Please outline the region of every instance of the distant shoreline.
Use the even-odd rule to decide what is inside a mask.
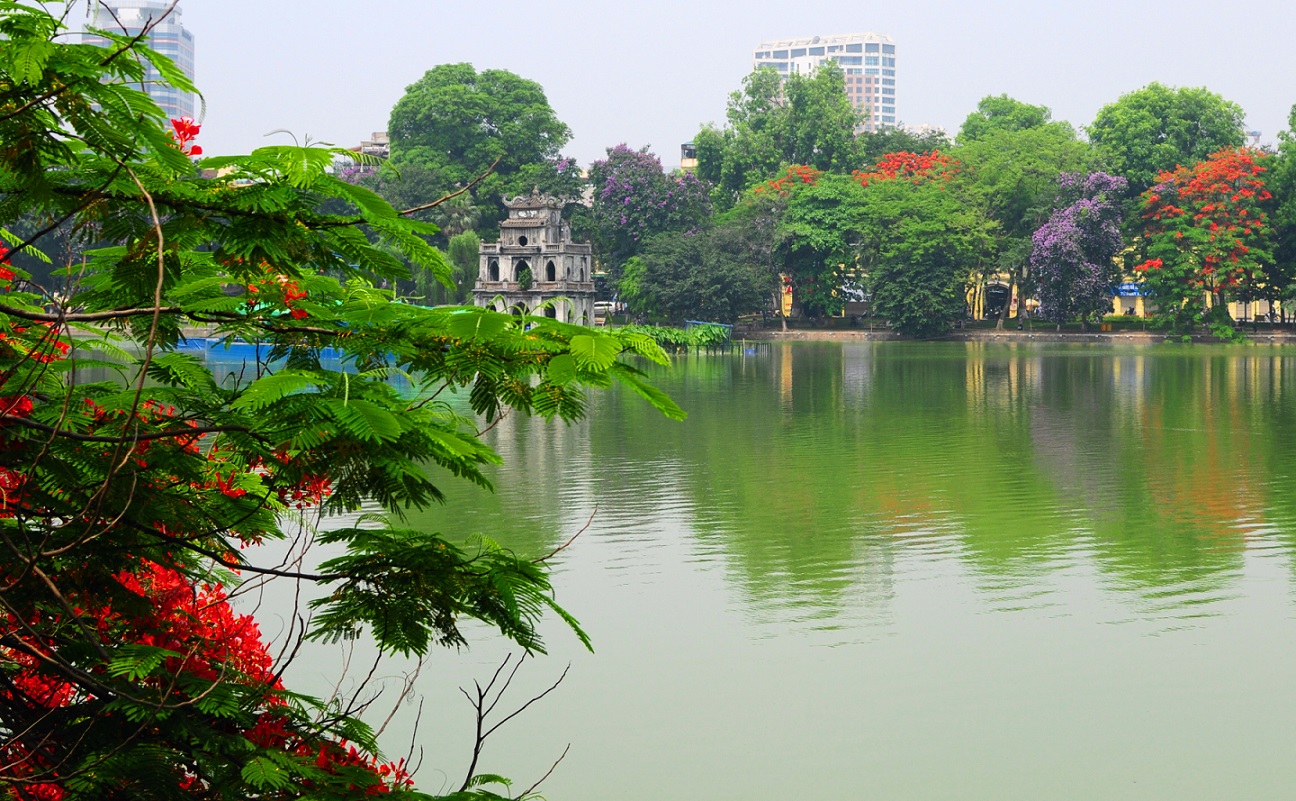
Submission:
[[[791,329],[785,332],[777,329],[735,329],[732,337],[736,340],[784,342],[873,342],[877,341],[998,342],[1041,342],[1111,344],[1132,343],[1156,344],[1181,342],[1183,336],[1160,331],[1060,332],[1046,329],[1042,326],[1032,330],[956,330],[942,336],[929,339],[919,339],[905,336],[889,330],[823,329]],[[1254,333],[1245,330],[1246,340],[1240,344],[1271,344],[1296,345],[1296,331],[1261,331]],[[1194,343],[1213,344],[1228,344],[1209,334],[1196,334],[1191,338]]]

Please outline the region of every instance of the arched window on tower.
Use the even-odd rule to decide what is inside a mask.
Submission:
[[[557,280],[557,270],[554,261],[550,260],[546,263],[545,274],[545,280],[549,282],[553,282]]]
[[[498,259],[491,259],[488,264],[488,280],[492,282],[498,282],[500,279],[500,271]]]

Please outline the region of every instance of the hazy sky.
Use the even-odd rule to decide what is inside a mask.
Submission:
[[[863,32],[890,34],[898,44],[898,116],[904,122],[942,125],[953,133],[982,96],[1003,93],[1052,108],[1055,117],[1085,126],[1101,106],[1154,80],[1177,86],[1205,86],[1244,106],[1250,127],[1272,142],[1296,100],[1296,4],[1291,0],[1254,0],[1248,3],[1129,0],[919,0],[871,4],[841,0],[710,2],[667,0],[633,3],[592,0],[458,0],[454,2],[303,0],[182,0],[183,23],[196,37],[197,81],[208,102],[201,142],[209,155],[243,152],[272,141],[263,135],[278,128],[347,147],[385,127],[391,107],[409,85],[435,64],[467,61],[481,69],[504,68],[542,84],[556,113],[574,132],[566,152],[586,164],[617,143],[651,146],[669,167],[678,163],[678,149],[705,121],[723,121],[725,99],[751,68],[750,53],[762,39]]]

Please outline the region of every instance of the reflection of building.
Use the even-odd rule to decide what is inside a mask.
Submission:
[[[790,74],[808,74],[821,64],[834,60],[845,72],[846,92],[854,107],[866,114],[863,130],[871,132],[896,124],[896,45],[889,36],[867,33],[762,42],[754,51],[753,59],[755,68],[769,67],[776,70],[784,77]]]
[[[140,35],[146,27],[152,26],[147,37],[148,47],[170,58],[185,75],[192,80],[194,76],[194,37],[181,23],[181,10],[178,6],[163,20],[162,16],[171,3],[162,0],[135,0],[98,3],[93,27],[117,34],[133,37]],[[168,118],[195,117],[195,96],[187,92],[182,92],[164,83],[162,77],[152,65],[145,61],[144,84],[134,86],[144,91],[157,103]],[[106,47],[110,46],[110,41],[101,36],[89,33],[83,36],[83,43]]]
[[[586,243],[572,243],[569,226],[560,217],[567,200],[539,194],[535,189],[531,195],[504,201],[510,216],[501,223],[499,242],[481,244],[479,274],[473,293],[474,303],[478,306],[546,315],[567,322],[588,325],[594,321],[594,282],[592,272],[592,247]],[[538,311],[543,303],[560,298],[565,300]]]

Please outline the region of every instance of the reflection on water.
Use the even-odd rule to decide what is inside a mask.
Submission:
[[[568,539],[597,510],[592,525],[559,564],[559,595],[588,625],[600,653],[585,658],[556,627],[550,637],[558,656],[575,660],[571,689],[493,755],[500,770],[544,772],[555,739],[574,742],[573,754],[547,785],[550,797],[568,799],[876,797],[938,799],[1135,799],[1281,797],[1296,784],[1296,740],[1289,727],[1296,701],[1286,669],[1296,658],[1291,599],[1296,496],[1289,456],[1296,445],[1296,353],[1271,348],[1146,348],[881,343],[854,345],[760,345],[751,353],[689,357],[653,377],[691,413],[682,425],[663,420],[638,400],[616,392],[594,396],[589,420],[569,428],[510,418],[490,435],[505,459],[496,496],[464,488],[421,523],[452,531],[483,531],[526,553],[541,553]],[[495,654],[489,645],[447,674],[487,671]],[[455,702],[430,683],[429,698]]]
[[[558,661],[574,660],[572,678],[552,704],[525,715],[484,766],[523,777],[542,774],[567,740],[574,752],[546,786],[549,797],[568,800],[681,798],[1148,799],[1285,797],[1296,782],[1296,694],[1288,673],[1296,657],[1292,618],[1292,553],[1296,531],[1296,351],[1259,348],[876,343],[855,345],[758,345],[752,353],[685,357],[653,378],[690,412],[686,423],[667,422],[637,399],[614,391],[593,396],[589,420],[567,427],[512,416],[488,435],[505,460],[496,494],[454,485],[449,503],[416,521],[443,531],[486,534],[526,554],[546,553],[594,520],[557,566],[559,599],[585,622],[600,653],[588,657],[556,626],[548,635]],[[491,671],[499,649],[489,643],[465,656],[437,656],[425,693],[456,728],[454,685]],[[433,764],[455,774],[461,754],[452,743],[430,743]]]
[[[953,556],[985,593],[1028,605],[1052,575],[1089,564],[1099,585],[1133,607],[1192,616],[1210,613],[1211,601],[1229,597],[1247,553],[1285,555],[1292,546],[1294,485],[1287,457],[1296,443],[1296,358],[1268,349],[1173,348],[1110,350],[1056,346],[1024,347],[972,343],[946,346],[889,344],[764,346],[754,356],[692,357],[656,379],[691,412],[685,425],[663,421],[632,398],[596,396],[590,420],[568,430],[514,418],[498,428],[493,440],[506,459],[499,495],[444,509],[456,526],[505,529],[522,520],[528,533],[515,544],[528,552],[549,547],[597,504],[596,535],[623,542],[631,561],[635,550],[651,548],[663,529],[688,528],[697,561],[719,560],[752,609],[820,619],[862,612],[884,616],[893,572]]]

